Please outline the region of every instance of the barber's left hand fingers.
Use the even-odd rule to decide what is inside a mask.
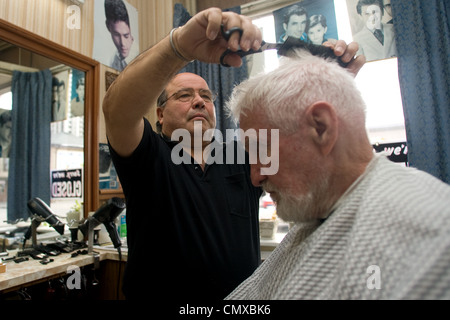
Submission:
[[[322,45],[327,46],[333,49],[335,55],[339,57],[341,57],[342,62],[348,62],[355,56],[357,51],[358,51],[359,47],[358,43],[354,42],[351,42],[351,43],[347,45],[345,41],[341,40],[330,39],[324,43]]]
[[[335,54],[339,53],[343,51],[343,52],[340,57],[343,62],[350,62],[355,56],[359,49],[359,47],[358,43],[354,42],[350,42],[347,46],[343,40],[337,42],[335,50]]]
[[[350,71],[356,75],[365,63],[366,59],[363,55],[361,55],[355,58],[355,56],[359,49],[359,46],[357,42],[352,42],[347,45],[345,41],[341,40],[330,39],[322,45],[324,45],[332,48],[336,56],[340,57],[341,61],[349,64],[347,67]]]
[[[360,55],[355,58],[347,65],[347,69],[351,72],[356,76],[365,63],[366,61],[366,59],[364,55]]]

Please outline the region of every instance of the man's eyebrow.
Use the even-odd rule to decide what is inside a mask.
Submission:
[[[185,88],[181,88],[175,92],[177,92],[190,90],[194,90],[195,92],[195,89],[190,87],[183,87]],[[197,90],[207,91],[212,92],[212,90],[208,88],[200,88]]]

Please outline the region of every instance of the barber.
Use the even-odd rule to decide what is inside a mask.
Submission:
[[[201,159],[193,159],[192,164],[174,164],[170,157],[172,148],[177,144],[171,140],[171,135],[176,128],[188,129],[194,142],[194,121],[201,121],[202,132],[215,127],[215,115],[212,97],[208,85],[201,77],[191,74],[175,75],[190,61],[195,59],[207,63],[219,63],[220,57],[227,48],[239,50],[259,49],[262,41],[261,31],[247,17],[215,8],[211,8],[197,14],[182,27],[174,30],[169,35],[135,59],[119,76],[105,95],[103,106],[107,135],[113,160],[122,184],[127,204],[128,251],[128,261],[125,273],[123,290],[127,299],[146,298],[164,298],[188,301],[222,299],[255,270],[260,262],[258,215],[261,188],[251,185],[249,164],[206,164]],[[358,47],[354,42],[347,46],[342,40],[331,45],[343,62],[350,62],[349,67],[355,74],[365,62],[361,57],[353,59]],[[162,134],[156,134],[144,116],[148,114],[162,92],[166,97],[158,107],[158,117],[162,125]],[[236,27],[243,29],[242,36],[235,32],[227,42],[220,34],[222,23],[226,30]],[[224,62],[233,67],[239,67],[243,62],[238,55],[231,54],[226,57]],[[222,148],[236,148],[235,142]],[[186,150],[195,158],[194,149]],[[187,96],[181,94],[183,90],[188,91]],[[201,148],[208,147],[208,140]]]

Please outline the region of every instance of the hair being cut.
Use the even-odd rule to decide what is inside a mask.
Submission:
[[[278,68],[270,73],[258,75],[247,80],[234,88],[233,92],[226,106],[228,112],[237,123],[241,115],[246,115],[246,111],[255,108],[261,109],[267,117],[270,124],[282,132],[295,132],[298,128],[298,119],[307,108],[318,101],[325,101],[335,106],[337,117],[353,126],[360,126],[365,125],[365,104],[355,84],[353,76],[345,69],[339,66],[336,62],[312,55],[304,50],[295,50],[290,57],[283,57]]]

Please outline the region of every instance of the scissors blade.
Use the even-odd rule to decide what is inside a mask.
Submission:
[[[283,45],[283,43],[268,43],[263,41],[262,45],[261,46],[260,51],[273,50],[279,50]]]

